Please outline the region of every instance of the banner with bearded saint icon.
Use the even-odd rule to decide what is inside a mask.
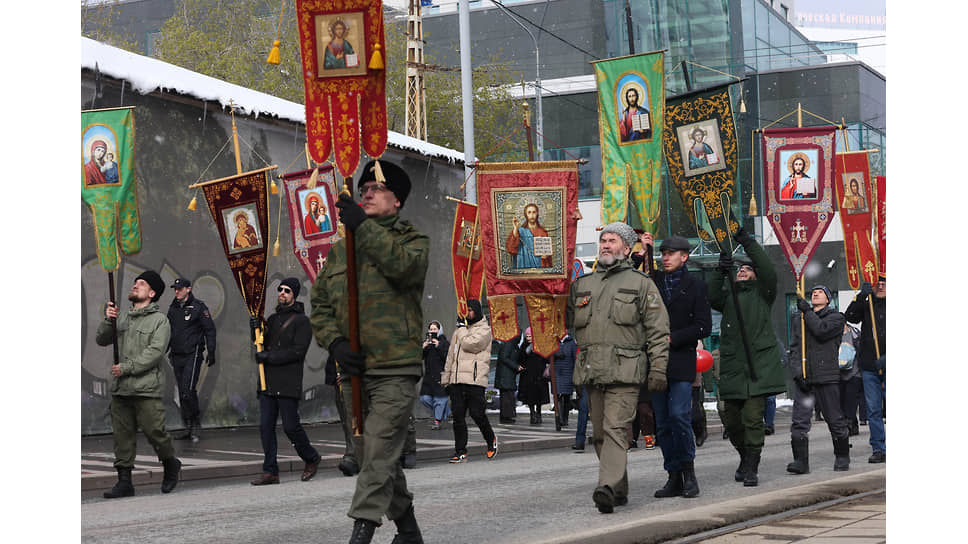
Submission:
[[[600,145],[602,158],[602,224],[620,221],[654,233],[659,214],[662,165],[662,147],[665,101],[664,78],[664,52],[660,51],[593,62],[598,92]],[[637,212],[631,217],[627,217],[630,200]]]
[[[877,231],[877,241],[879,264],[879,270],[882,275],[886,274],[886,176],[878,176],[876,179],[876,193],[874,201],[875,205],[875,212]]]
[[[669,175],[678,190],[686,213],[696,227],[698,236],[706,242],[715,240],[721,252],[731,253],[733,248],[731,233],[735,233],[739,226],[732,209],[738,156],[735,126],[727,84],[678,96],[668,101],[666,108],[663,143]]]
[[[246,172],[229,177],[202,183],[191,187],[202,187],[212,216],[218,231],[228,263],[251,316],[262,317],[264,309],[264,295],[269,233],[267,194],[269,182],[269,171],[277,167],[272,167]]]
[[[534,340],[534,351],[547,358],[558,349],[559,340],[565,331],[564,319],[577,231],[577,211],[578,169],[575,161],[550,161],[544,162],[480,163],[477,168],[477,184],[486,287],[494,339],[505,341],[515,338],[519,333],[515,297],[523,295]]]
[[[306,272],[311,282],[315,282],[317,274],[324,264],[330,247],[342,237],[338,232],[338,210],[334,205],[337,192],[334,169],[332,165],[326,164],[313,169],[284,174],[282,178],[286,193],[294,253]],[[310,181],[315,171],[317,176],[316,185],[312,187]]]
[[[835,152],[835,133],[837,126],[765,129],[763,133],[763,154],[767,204],[766,216],[774,229],[780,245],[793,271],[797,282],[802,278],[804,268],[818,247],[833,215],[833,187]]]
[[[385,151],[388,137],[386,115],[385,80],[385,45],[382,1],[378,0],[297,0],[296,4],[305,90],[307,141],[311,157],[318,163],[324,163],[333,151],[336,165],[343,177],[349,177],[356,171],[360,157],[361,133],[363,148],[369,156],[377,158]]]
[[[91,209],[96,238],[99,263],[106,272],[114,272],[120,265],[120,251],[129,256],[140,251],[142,245],[136,185],[134,153],[134,121],[133,108],[81,111],[82,131],[82,166],[81,191],[82,199]]]
[[[857,290],[864,281],[873,284],[877,282],[878,267],[877,258],[872,239],[874,211],[868,152],[838,152],[835,162],[836,175],[834,179],[836,190],[836,201],[839,206],[841,224],[843,232],[847,277],[850,288]]]

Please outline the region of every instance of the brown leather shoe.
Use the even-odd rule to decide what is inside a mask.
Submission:
[[[261,476],[249,482],[253,485],[257,486],[273,484],[279,484],[280,481],[278,475],[274,475],[270,473],[263,473]]]
[[[317,470],[320,460],[315,461],[317,462],[311,463],[306,463],[303,471],[300,479],[304,482],[311,480],[316,474]]]

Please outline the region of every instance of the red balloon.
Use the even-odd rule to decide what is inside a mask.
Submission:
[[[697,350],[697,372],[701,373],[710,370],[713,366],[713,359],[712,355],[709,351],[703,350]]]

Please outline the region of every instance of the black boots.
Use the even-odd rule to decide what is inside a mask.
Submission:
[[[803,437],[791,439],[791,446],[793,453],[794,461],[788,464],[786,468],[787,472],[795,474],[805,474],[809,473],[809,444],[808,437],[804,436]]]
[[[412,503],[403,516],[394,521],[397,527],[397,532],[391,544],[423,544],[422,536],[414,515],[414,511]]]
[[[135,492],[132,482],[132,468],[126,468],[121,467],[117,468],[118,480],[111,490],[103,493],[103,497],[108,499],[124,497],[134,496]]]
[[[681,470],[679,471],[668,471],[668,479],[664,487],[658,490],[654,493],[654,497],[661,498],[676,497],[682,495],[683,491],[683,474]]]
[[[615,495],[611,488],[607,484],[596,488],[593,493],[593,500],[600,513],[611,513],[614,511],[615,501]]]
[[[162,493],[170,493],[177,485],[181,467],[182,465],[179,459],[175,457],[172,457],[163,461],[164,473],[161,488]]]
[[[690,461],[681,463],[682,484],[682,489],[681,496],[685,498],[694,498],[699,496],[700,492],[694,469],[694,462]]]
[[[348,544],[369,544],[379,523],[364,519],[356,519],[351,537]]]
[[[849,471],[850,459],[849,451],[850,447],[848,436],[847,437],[833,439],[834,452],[835,456],[834,471]]]
[[[530,425],[539,425],[542,423],[541,412],[541,405],[529,405],[530,413]]]
[[[568,425],[569,413],[571,408],[570,403],[570,395],[559,395],[559,421],[561,427],[565,427]]]
[[[740,456],[740,463],[734,475],[735,482],[740,482],[744,481],[744,476],[746,468],[747,459],[747,453],[745,448],[736,448],[736,449]]]
[[[761,450],[751,450],[747,448],[746,465],[746,469],[744,473],[743,484],[746,487],[753,487],[758,485],[758,467],[761,455]]]

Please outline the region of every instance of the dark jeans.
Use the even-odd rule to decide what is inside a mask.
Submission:
[[[186,422],[200,416],[199,404],[196,389],[203,361],[202,347],[198,346],[195,352],[181,355],[171,354],[170,358],[178,391],[182,419]]]
[[[311,446],[307,435],[301,425],[298,413],[298,399],[283,397],[275,397],[264,394],[259,394],[260,410],[260,428],[261,440],[265,458],[263,464],[263,472],[278,475],[277,452],[278,448],[275,427],[277,419],[281,414],[283,425],[283,430],[292,443],[298,455],[304,462],[311,463],[318,461],[320,456],[316,449]]]
[[[776,409],[776,397],[777,396],[773,395],[766,398],[764,412],[764,420],[765,426],[769,427],[773,427],[774,425]]]
[[[583,386],[578,401],[578,412],[576,438],[576,444],[585,445],[587,435],[586,430],[588,420],[589,408],[588,396]]]
[[[467,454],[468,429],[465,418],[468,413],[481,431],[484,438],[489,448],[493,445],[494,433],[486,415],[485,402],[485,387],[469,384],[451,384],[450,389],[456,454]]]
[[[791,439],[801,439],[807,437],[812,424],[812,416],[816,406],[820,409],[826,422],[832,438],[846,438],[848,434],[847,424],[840,406],[840,383],[813,385],[810,393],[805,393],[794,387],[794,402],[792,414]]]
[[[841,407],[844,415],[850,425],[858,426],[858,410],[861,406],[863,399],[863,381],[860,375],[857,375],[848,380],[840,382]],[[866,409],[860,412],[861,419],[866,419]]]
[[[667,391],[659,393],[651,393],[652,402],[657,430],[656,435],[656,441],[662,450],[664,461],[664,469],[668,472],[681,470],[681,463],[693,461],[695,457],[695,441],[691,424],[692,394],[692,381],[669,381]]]

